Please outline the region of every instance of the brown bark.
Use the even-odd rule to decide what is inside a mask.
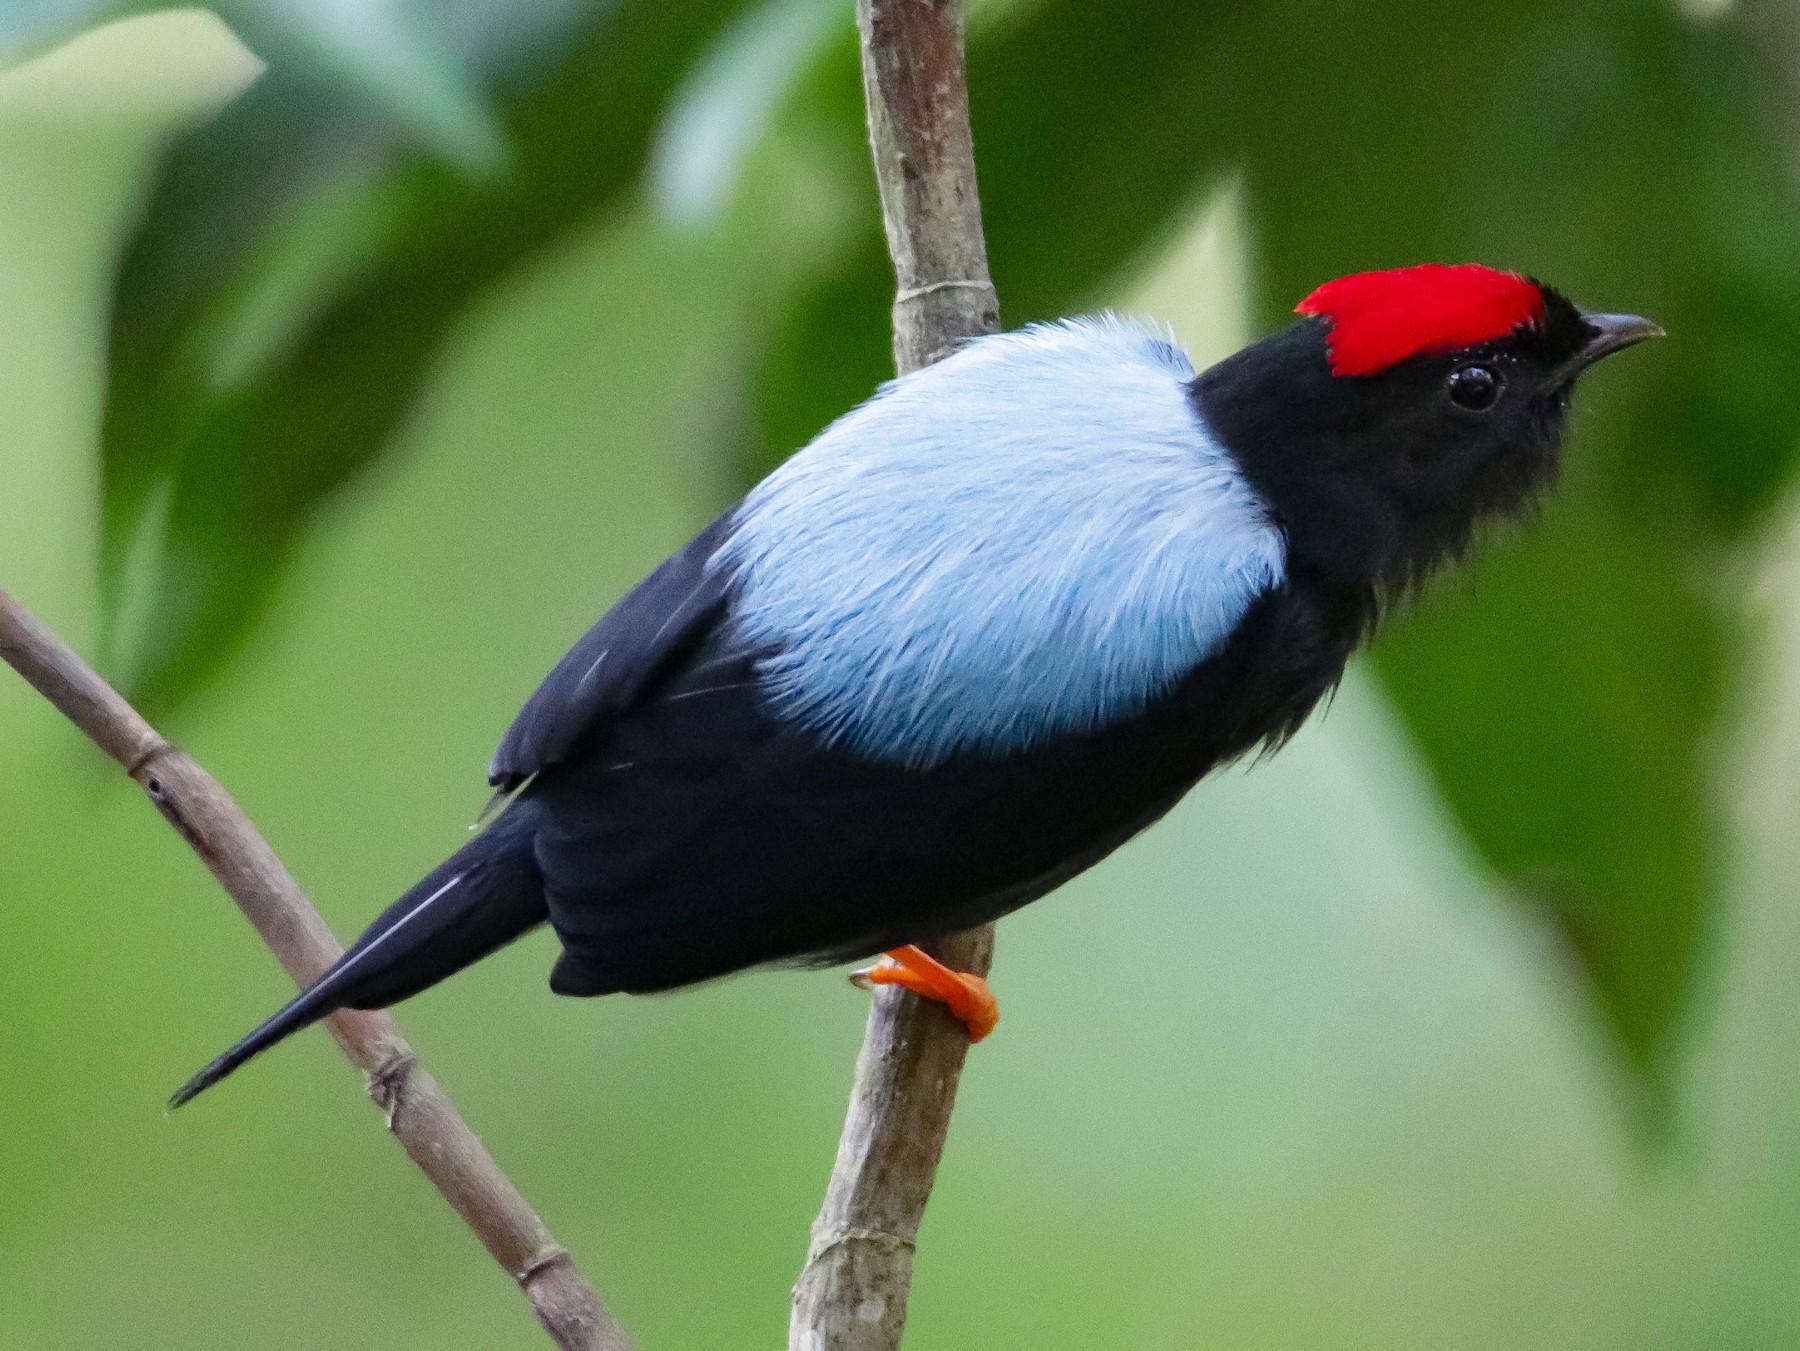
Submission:
[[[943,1007],[892,986],[876,989],[834,1167],[805,1263],[793,1292],[789,1351],[894,1351],[904,1330],[916,1235],[933,1185],[969,1044],[965,1030]],[[962,0],[858,0],[869,133],[897,286],[893,315],[895,363],[902,374],[948,355],[961,341],[999,328],[998,302],[987,268],[968,114]],[[928,946],[954,968],[986,975],[993,955],[991,924]]]

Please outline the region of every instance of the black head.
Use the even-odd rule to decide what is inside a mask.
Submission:
[[[1554,479],[1574,381],[1585,367],[1607,354],[1662,332],[1637,316],[1583,313],[1547,285],[1482,267],[1426,267],[1343,278],[1322,288],[1299,307],[1308,317],[1199,374],[1190,387],[1196,406],[1277,517],[1288,537],[1290,574],[1378,596],[1403,590],[1463,551],[1480,521],[1517,513]]]

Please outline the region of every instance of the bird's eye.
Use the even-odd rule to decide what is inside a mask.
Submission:
[[[1493,368],[1483,365],[1470,365],[1457,368],[1449,376],[1448,391],[1453,401],[1461,407],[1473,411],[1483,411],[1492,407],[1501,392],[1502,379]]]

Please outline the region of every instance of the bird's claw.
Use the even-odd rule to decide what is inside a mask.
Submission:
[[[879,985],[898,985],[923,997],[945,1004],[951,1014],[964,1024],[972,1043],[981,1041],[993,1031],[999,1020],[998,1002],[987,982],[980,976],[952,970],[917,947],[911,945],[887,952],[887,962],[853,972],[849,979],[860,988],[869,989]]]

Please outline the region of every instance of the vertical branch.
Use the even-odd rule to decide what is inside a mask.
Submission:
[[[999,329],[998,300],[989,275],[974,162],[964,59],[964,21],[962,0],[858,0],[858,14],[868,125],[886,232],[898,284],[893,317],[895,362],[902,375],[939,359],[965,339]]]
[[[218,879],[298,985],[305,986],[322,974],[343,950],[291,875],[234,800],[194,759],[170,744],[80,658],[5,592],[0,590],[0,656],[131,776]],[[330,1016],[326,1025],[348,1059],[364,1073],[368,1092],[385,1114],[389,1130],[492,1255],[522,1288],[541,1324],[563,1351],[629,1351],[630,1344],[581,1273],[420,1062],[387,1013],[344,1010]]]
[[[941,1156],[969,1041],[963,1028],[944,1008],[893,986],[876,989],[834,1168],[792,1301],[789,1351],[894,1351],[904,1328],[916,1235]],[[944,357],[964,339],[999,329],[998,301],[987,268],[968,112],[962,0],[858,0],[858,14],[869,131],[897,290],[893,313],[895,359],[902,374]],[[993,929],[991,925],[946,938],[932,950],[954,968],[985,975],[992,958]]]

